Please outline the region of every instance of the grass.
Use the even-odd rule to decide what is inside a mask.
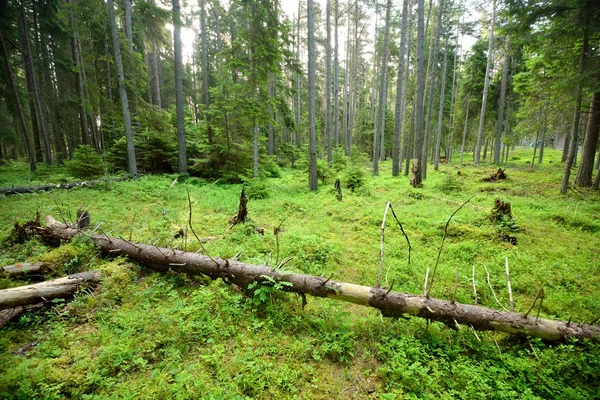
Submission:
[[[79,293],[73,302],[56,301],[47,311],[25,315],[0,331],[0,398],[207,398],[211,399],[254,398],[566,398],[600,398],[600,346],[586,342],[553,345],[496,334],[474,333],[466,328],[456,332],[440,324],[413,318],[409,320],[383,320],[375,310],[310,297],[304,311],[298,296],[274,292],[263,298],[244,296],[220,281],[209,282],[197,277],[155,274],[123,259],[101,259],[87,240],[81,239],[53,250],[35,241],[0,248],[0,265],[23,261],[43,261],[57,276],[81,270],[103,269],[107,277],[94,293]],[[285,169],[281,178],[267,180],[269,197],[248,202],[252,224],[264,228],[264,235],[257,234],[251,225],[229,228],[229,218],[236,213],[241,185],[214,184],[193,178],[175,180],[176,176],[146,176],[138,180],[83,188],[0,198],[0,237],[9,237],[13,223],[33,218],[36,211],[72,221],[78,207],[89,209],[93,224],[111,235],[196,251],[200,249],[194,238],[174,238],[188,220],[187,189],[191,193],[194,229],[200,237],[220,236],[204,246],[209,254],[224,257],[238,255],[243,262],[274,265],[277,258],[294,257],[284,268],[364,285],[375,285],[379,260],[380,225],[387,200],[391,202],[412,244],[411,265],[407,265],[407,243],[389,214],[385,240],[385,286],[395,280],[394,290],[422,294],[426,267],[433,268],[447,219],[469,196],[477,195],[452,218],[431,296],[450,300],[454,290],[455,268],[460,268],[457,302],[474,303],[471,274],[474,265],[479,304],[499,309],[486,282],[485,266],[500,301],[507,307],[504,259],[508,257],[517,312],[526,312],[542,283],[545,293],[541,316],[587,323],[600,315],[600,264],[597,259],[600,234],[600,206],[597,191],[570,191],[565,197],[557,194],[563,168],[558,151],[546,151],[544,163],[531,168],[529,149],[513,153],[506,169],[508,181],[487,184],[481,180],[494,172],[494,165],[441,165],[439,172],[430,167],[423,189],[412,189],[405,177],[392,178],[390,161],[382,163],[379,177],[370,177],[354,193],[343,188],[344,202],[337,202],[333,174],[317,193],[309,192],[304,171]],[[70,178],[59,167],[46,176],[28,176],[24,164],[14,164],[0,168],[2,186],[30,184]],[[496,197],[512,203],[514,224],[493,223],[488,218]],[[500,239],[501,230],[517,238],[517,247]],[[38,342],[25,356],[12,354],[26,344]],[[278,255],[273,229],[281,224]],[[0,279],[0,288],[23,284]]]

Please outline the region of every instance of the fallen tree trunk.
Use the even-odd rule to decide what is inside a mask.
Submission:
[[[39,275],[43,273],[42,265],[38,263],[33,264],[29,263],[16,263],[16,264],[4,266],[2,267],[3,275],[11,278],[15,278],[25,276],[35,276]]]
[[[72,296],[83,287],[86,287],[100,282],[102,275],[101,271],[92,271],[75,274],[65,277],[30,285],[0,290],[0,310],[10,309],[20,306],[24,306],[58,298],[67,298]]]
[[[0,195],[6,195],[19,194],[32,193],[42,191],[47,191],[55,189],[69,189],[79,187],[87,187],[96,185],[100,183],[113,182],[118,182],[131,179],[132,178],[126,177],[125,178],[121,178],[105,180],[97,180],[78,182],[55,184],[51,184],[36,186],[13,187],[9,188],[0,188]]]
[[[100,249],[103,254],[114,256],[126,256],[130,259],[155,270],[165,272],[170,270],[191,275],[205,275],[214,279],[219,278],[242,287],[247,287],[254,282],[267,285],[277,282],[288,282],[284,290],[298,293],[302,296],[308,295],[333,299],[378,308],[385,317],[401,317],[406,314],[442,322],[454,329],[458,329],[461,324],[480,330],[492,330],[515,334],[525,334],[551,341],[560,341],[568,338],[589,339],[600,341],[600,326],[595,326],[537,318],[513,312],[504,312],[475,305],[463,304],[400,292],[336,281],[320,277],[275,270],[267,266],[249,264],[238,261],[218,258],[149,245],[101,235],[95,235],[90,238]],[[47,216],[44,235],[50,236],[55,235],[63,239],[73,236],[79,232]]]

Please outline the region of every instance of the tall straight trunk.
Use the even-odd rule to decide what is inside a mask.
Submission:
[[[453,70],[452,89],[450,111],[449,132],[449,136],[446,154],[446,162],[450,163],[452,162],[454,138],[454,126],[456,109],[455,106],[458,90],[459,81],[456,79],[458,72],[457,65],[460,66],[460,60],[458,57],[459,52],[462,47],[462,34],[461,36],[460,45],[458,41],[460,23],[457,23],[456,31],[457,43],[457,48],[455,51],[452,72]]]
[[[300,137],[301,113],[301,74],[299,70],[296,74],[296,90],[297,94],[296,99],[296,121],[295,142],[296,146],[300,146]],[[298,20],[296,28],[296,52],[299,62],[301,58],[300,51],[300,32],[301,10],[301,0],[298,0]]]
[[[349,77],[349,58],[350,36],[350,19],[348,14],[347,16],[347,33],[345,45],[346,56],[345,57],[345,70],[343,90],[343,116],[342,133],[342,137],[343,145],[345,150],[345,154],[349,154],[348,141],[348,125],[349,103],[349,89],[348,85]]]
[[[568,157],[566,161],[565,169],[561,185],[561,193],[566,194],[571,171],[575,160],[578,149],[578,143],[579,129],[583,96],[583,78],[587,65],[587,58],[589,50],[589,32],[587,27],[585,27],[583,33],[583,37],[580,60],[580,66],[576,96],[576,103],[574,113],[573,128],[572,126],[570,148]]]
[[[137,168],[131,123],[127,93],[122,63],[120,46],[115,16],[114,5],[113,0],[108,0],[109,14],[112,40],[113,44],[114,60],[117,71],[117,75],[121,102],[124,126],[127,145],[128,167],[129,174],[133,177],[137,179]]]
[[[162,108],[161,92],[160,87],[159,69],[158,64],[158,48],[156,38],[152,38],[152,49],[150,55],[150,59],[152,79],[152,95],[154,104],[160,108]]]
[[[133,51],[133,44],[132,21],[132,13],[131,6],[132,8],[131,0],[124,0],[124,9],[125,13],[124,17],[125,27],[125,31],[130,51]]]
[[[498,107],[498,116],[494,150],[494,163],[499,164],[500,162],[500,155],[501,141],[503,130],[504,113],[506,90],[508,78],[508,71],[510,67],[510,33],[507,33],[505,40],[505,56],[501,83],[499,104]]]
[[[386,103],[387,87],[387,61],[389,49],[389,30],[391,6],[391,0],[387,0],[384,34],[384,45],[382,53],[381,76],[381,83],[379,95],[379,102],[376,128],[374,141],[373,160],[373,175],[379,175],[378,164],[379,158],[383,157],[385,152],[384,141]]]
[[[411,178],[410,182],[412,187],[418,187],[422,185],[421,168],[423,160],[423,108],[424,86],[424,78],[423,74],[424,64],[424,44],[425,40],[424,33],[424,0],[418,0],[417,37],[417,57],[416,80],[416,93],[414,105],[415,121],[415,135]]]
[[[108,102],[108,112],[110,116],[110,124],[111,128],[109,138],[112,139],[114,138],[115,126],[115,122],[113,114],[114,104],[112,92],[111,73],[109,53],[109,48],[108,37],[104,37],[104,46],[105,68],[105,89]]]
[[[545,142],[547,130],[547,121],[548,113],[546,110],[544,114],[544,119],[542,129],[542,134],[540,142],[540,149],[538,162],[540,165],[543,161],[543,158],[545,146]]]
[[[34,150],[31,141],[27,127],[24,114],[19,97],[19,92],[11,70],[9,58],[4,39],[4,37],[0,29],[0,44],[2,48],[2,54],[5,64],[6,72],[13,94],[19,118],[19,122],[24,139],[29,160],[30,172],[35,172],[37,168]]]
[[[334,0],[334,86],[333,90],[334,112],[334,133],[335,143],[336,147],[339,146],[339,78],[339,71],[338,48],[338,36],[339,14],[339,0]]]
[[[309,94],[308,98],[309,102],[309,186],[311,191],[317,191],[317,161],[316,138],[315,107],[315,46],[314,27],[313,0],[307,0],[307,8],[308,24],[307,28],[308,34],[308,86]],[[337,0],[336,1],[336,34],[337,32]]]
[[[376,85],[378,71],[377,54],[377,42],[378,20],[379,15],[378,12],[377,3],[375,3],[375,26],[373,44],[374,42],[373,57],[373,80],[371,86],[371,108],[370,112],[371,120],[377,125],[377,121],[375,113],[376,95],[376,91],[377,83]]]
[[[405,161],[404,175],[408,176],[410,164],[410,161],[412,157],[413,131],[414,133],[414,96],[411,100],[413,107],[408,116],[402,124],[401,131],[400,164],[400,166],[405,158]],[[407,113],[409,103],[407,100],[410,87],[410,82],[411,71],[410,64],[412,49],[412,17],[408,25],[407,38],[407,45],[405,86],[402,102],[403,114]],[[412,1],[409,0],[408,17],[412,16]],[[408,123],[408,132],[406,129]]]
[[[327,142],[327,160],[331,166],[332,160],[332,148],[331,115],[331,4],[330,0],[327,0],[326,5],[326,71],[325,78],[326,90],[325,113],[325,134]]]
[[[444,105],[445,93],[446,79],[447,69],[447,57],[449,49],[447,44],[448,42],[448,37],[446,37],[445,44],[444,58],[442,70],[442,74],[441,89],[439,105],[438,119],[438,123],[436,139],[434,151],[434,170],[438,171],[439,167],[440,150],[442,132],[443,118]]]
[[[461,146],[460,163],[462,166],[463,162],[464,154],[466,138],[467,131],[468,125],[468,121],[470,105],[470,95],[467,95],[467,107],[465,115],[465,119],[464,123],[462,141]]]
[[[31,81],[36,115],[38,123],[40,137],[40,141],[45,161],[47,165],[52,165],[52,154],[45,116],[38,88],[33,60],[33,55],[31,48],[28,31],[24,4],[25,0],[21,0],[21,16],[24,38],[25,49],[27,56],[27,60],[31,74]]]
[[[79,53],[78,38],[77,32],[75,28],[77,22],[72,13],[71,18],[71,23],[73,27],[71,34],[71,51],[75,69],[74,71],[75,75],[79,106],[79,112],[82,143],[85,145],[90,145],[90,137],[87,117],[88,119],[85,103],[84,81],[82,74],[82,67]]]
[[[497,0],[493,0],[493,6],[490,27],[489,39],[488,44],[487,61],[483,92],[482,97],[482,103],[477,140],[477,142],[474,154],[474,164],[478,165],[480,161],[480,156],[484,133],[484,128],[486,111],[490,77],[492,65],[493,53],[492,51],[494,35],[494,31],[496,12],[496,8]]]
[[[204,0],[200,0],[200,12],[201,34],[202,60],[203,89],[204,107],[204,116],[206,123],[208,140],[209,144],[213,144],[213,135],[208,112],[210,103],[209,97],[208,70],[208,61],[207,38],[205,15],[205,4]]]
[[[403,86],[405,64],[406,42],[406,34],[408,23],[408,8],[409,0],[403,0],[401,36],[400,44],[399,62],[397,84],[395,108],[394,134],[393,138],[392,161],[392,176],[398,176],[400,172],[401,157],[400,156],[400,140],[403,121],[403,99],[407,88]]]
[[[173,6],[174,43],[175,72],[176,106],[177,121],[178,141],[178,165],[179,173],[187,173],[187,168],[186,133],[185,128],[184,112],[183,93],[183,74],[182,53],[181,30],[181,24],[179,0],[173,0],[172,4]]]
[[[600,127],[600,92],[595,92],[592,97],[590,113],[588,118],[588,122],[586,132],[583,143],[581,161],[579,165],[575,181],[576,184],[580,186],[592,186],[592,175],[594,167],[594,159],[598,142]]]
[[[431,73],[427,75],[426,82],[428,86],[426,98],[427,102],[427,107],[425,121],[425,127],[422,152],[423,152],[423,162],[421,169],[422,180],[426,180],[427,170],[427,163],[429,151],[429,142],[431,134],[431,117],[433,110],[433,103],[435,90],[437,79],[437,62],[439,51],[439,41],[441,30],[442,18],[444,11],[444,0],[440,0],[436,28],[436,32],[434,41],[433,54],[430,59]]]

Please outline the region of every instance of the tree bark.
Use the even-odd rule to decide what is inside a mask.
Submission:
[[[309,115],[309,187],[311,191],[317,191],[317,160],[316,137],[315,106],[315,61],[316,63],[314,28],[313,0],[307,0],[308,29],[308,65]],[[336,0],[336,35],[337,33],[337,0]],[[336,119],[336,127],[337,125],[337,117]]]
[[[87,117],[87,111],[85,105],[84,83],[82,75],[82,67],[79,52],[77,31],[75,28],[76,24],[76,20],[74,16],[75,11],[73,2],[71,0],[70,3],[73,8],[70,16],[70,20],[72,25],[71,36],[71,50],[74,66],[74,72],[76,80],[76,84],[79,103],[79,110],[81,133],[82,143],[85,145],[90,145],[90,138]]]
[[[490,25],[487,60],[486,73],[484,83],[484,88],[482,96],[482,105],[481,109],[479,127],[477,141],[474,156],[474,164],[478,165],[480,161],[480,156],[484,133],[484,127],[490,78],[493,55],[492,51],[493,45],[494,29],[496,13],[496,6],[497,0],[493,0],[493,7]]]
[[[176,91],[176,106],[177,120],[178,142],[178,167],[179,173],[187,173],[187,168],[186,133],[185,128],[183,96],[183,72],[182,53],[181,30],[181,24],[179,0],[173,0],[173,14],[174,36],[175,79]]]
[[[67,298],[76,294],[81,288],[90,286],[99,283],[102,277],[102,271],[92,271],[75,274],[65,277],[30,285],[0,290],[0,310],[10,309],[11,308],[33,304],[58,298]]]
[[[208,115],[210,103],[209,92],[208,73],[208,59],[207,38],[205,16],[205,7],[204,0],[200,0],[200,11],[201,33],[202,61],[203,84],[204,104],[204,117],[206,121],[208,140],[209,144],[213,144],[213,134]]]
[[[439,50],[439,41],[441,30],[442,18],[444,11],[444,0],[440,0],[438,14],[434,44],[433,57],[430,52],[430,57],[431,75],[429,72],[429,66],[425,82],[427,93],[423,101],[427,100],[427,104],[425,122],[425,127],[422,150],[423,155],[422,156],[423,162],[421,166],[421,179],[425,181],[427,174],[427,165],[431,124],[431,115],[433,108],[434,93],[437,80],[437,65]]]
[[[381,76],[379,96],[379,101],[376,127],[374,140],[373,159],[373,175],[379,175],[378,164],[379,159],[384,157],[385,148],[384,147],[385,117],[387,100],[387,61],[389,49],[389,32],[391,5],[391,0],[387,1],[384,34],[384,45],[382,53]]]
[[[444,58],[442,70],[441,90],[440,97],[438,117],[438,123],[435,146],[434,149],[434,170],[438,171],[439,167],[440,150],[442,131],[444,106],[445,92],[447,69],[447,57],[449,49],[447,44],[448,40],[446,36],[445,45]]]
[[[19,92],[14,79],[10,65],[10,62],[2,31],[0,31],[0,44],[2,48],[2,53],[5,63],[6,72],[10,83],[19,117],[19,122],[24,139],[29,161],[30,172],[35,172],[37,168],[34,149],[33,148],[29,134],[25,120],[25,116],[19,98]]]
[[[504,112],[505,106],[506,90],[508,78],[508,71],[510,67],[510,33],[507,33],[505,41],[505,56],[502,75],[500,93],[500,97],[498,107],[497,125],[494,148],[494,158],[493,162],[496,164],[500,164],[500,158],[501,140],[503,132]]]
[[[128,167],[129,174],[134,178],[137,178],[137,168],[130,115],[129,108],[128,99],[125,81],[122,63],[118,34],[116,23],[113,0],[108,0],[109,14],[111,29],[111,33],[113,45],[114,60],[117,70],[117,74],[124,124],[127,145]]]
[[[580,186],[592,186],[592,175],[594,167],[594,162],[600,129],[600,92],[597,92],[592,95],[591,110],[588,119],[588,124],[582,148],[582,152],[581,159],[575,181],[576,184]]]
[[[413,161],[411,182],[411,186],[418,187],[422,185],[421,170],[421,166],[423,158],[423,115],[424,79],[423,75],[424,59],[424,0],[418,0],[417,45],[416,91],[415,101],[413,106],[415,117],[414,144],[413,153]]]
[[[338,36],[339,14],[339,0],[334,0],[334,77],[333,90],[334,112],[334,131],[333,133],[336,147],[339,146],[339,71],[338,48]],[[314,31],[313,34],[314,37]]]
[[[400,172],[400,165],[402,161],[400,155],[400,140],[403,123],[403,110],[403,100],[405,97],[405,92],[407,89],[403,84],[405,64],[407,27],[408,25],[408,8],[409,0],[404,0],[403,2],[400,47],[398,72],[396,96],[394,130],[392,156],[392,176],[398,176]]]
[[[42,264],[37,263],[33,264],[29,263],[18,263],[11,265],[3,266],[2,269],[4,275],[11,278],[15,278],[24,276],[27,277],[33,275],[39,275],[43,270]]]
[[[284,290],[301,294],[347,302],[379,309],[384,317],[402,318],[406,314],[441,322],[454,329],[458,329],[460,324],[480,330],[487,330],[505,332],[511,334],[525,334],[550,341],[563,341],[570,338],[585,339],[600,341],[600,326],[589,325],[543,319],[514,312],[503,312],[475,305],[464,304],[378,288],[336,281],[326,278],[275,270],[267,266],[247,264],[239,261],[217,258],[139,243],[102,235],[95,235],[90,237],[103,254],[114,256],[126,256],[130,259],[157,271],[166,272],[171,271],[193,275],[204,275],[215,279],[219,278],[242,287],[246,287],[255,282],[266,286],[274,282],[288,282],[290,286],[285,286]],[[63,239],[75,236],[79,232],[47,216],[44,235],[56,235]],[[29,296],[36,300],[41,297],[37,294]],[[312,0],[308,0],[308,9],[312,8]]]
[[[331,25],[331,7],[330,0],[327,0],[326,5],[326,64],[325,83],[326,87],[325,94],[326,92],[325,109],[325,134],[327,142],[327,159],[331,167],[332,161],[332,152],[331,111]]]
[[[46,121],[37,84],[36,76],[28,31],[24,4],[25,0],[21,0],[21,16],[25,48],[27,56],[27,61],[31,74],[31,82],[37,120],[42,148],[46,165],[52,165],[52,155]]]
[[[587,65],[587,59],[589,51],[589,33],[587,28],[584,28],[580,59],[579,81],[577,86],[576,99],[576,103],[574,113],[574,119],[571,134],[570,147],[561,184],[561,194],[566,194],[571,171],[575,160],[578,149],[578,141],[581,112],[581,107],[583,99],[583,78]]]

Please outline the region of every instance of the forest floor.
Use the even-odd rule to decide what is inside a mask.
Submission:
[[[379,265],[381,222],[389,200],[413,247],[409,265],[407,242],[391,215],[387,215],[383,285],[394,283],[394,291],[422,294],[426,269],[434,266],[448,217],[468,198],[475,195],[450,221],[431,296],[450,300],[455,289],[456,269],[459,273],[456,301],[474,304],[473,270],[478,304],[497,309],[509,306],[504,264],[508,258],[516,311],[526,312],[542,284],[544,296],[540,317],[590,323],[600,315],[600,200],[598,192],[577,189],[558,195],[563,166],[559,152],[547,149],[543,163],[531,168],[532,149],[515,151],[505,167],[509,179],[494,183],[482,181],[498,169],[493,165],[441,165],[437,172],[430,165],[423,189],[412,189],[406,177],[391,178],[391,160],[382,163],[378,177],[371,177],[365,167],[365,185],[351,192],[342,178],[343,201],[337,201],[333,171],[316,194],[309,191],[305,170],[284,168],[280,176],[248,188],[251,196],[248,206],[251,223],[229,228],[229,219],[236,214],[241,186],[212,183],[183,176],[145,176],[135,181],[113,182],[92,187],[0,197],[0,265],[39,260],[56,276],[100,268],[106,276],[97,290],[79,293],[72,302],[55,301],[46,310],[21,316],[0,330],[0,399],[118,398],[197,399],[292,398],[316,399],[347,398],[583,399],[600,398],[600,345],[586,342],[548,344],[536,339],[473,331],[465,326],[458,331],[420,319],[386,319],[373,309],[311,297],[303,310],[300,297],[271,290],[267,295],[244,295],[221,281],[151,272],[122,258],[103,259],[85,237],[52,249],[35,239],[21,244],[8,244],[14,222],[34,219],[36,213],[74,220],[78,208],[89,209],[93,226],[108,234],[167,247],[186,247],[188,251],[202,250],[193,237],[182,238],[189,217],[188,190],[191,196],[193,226],[199,237],[219,237],[203,245],[210,255],[269,265],[293,256],[284,268],[356,284],[375,285]],[[42,169],[33,179],[21,163],[0,167],[0,187],[57,182],[69,178],[62,169]],[[513,218],[495,222],[489,219],[496,199],[511,202]],[[27,284],[0,278],[0,289]],[[516,246],[506,241],[506,235],[516,238]],[[264,234],[257,234],[254,226],[264,228]],[[273,233],[278,225],[282,228],[277,238]],[[502,306],[495,301],[492,286]]]

